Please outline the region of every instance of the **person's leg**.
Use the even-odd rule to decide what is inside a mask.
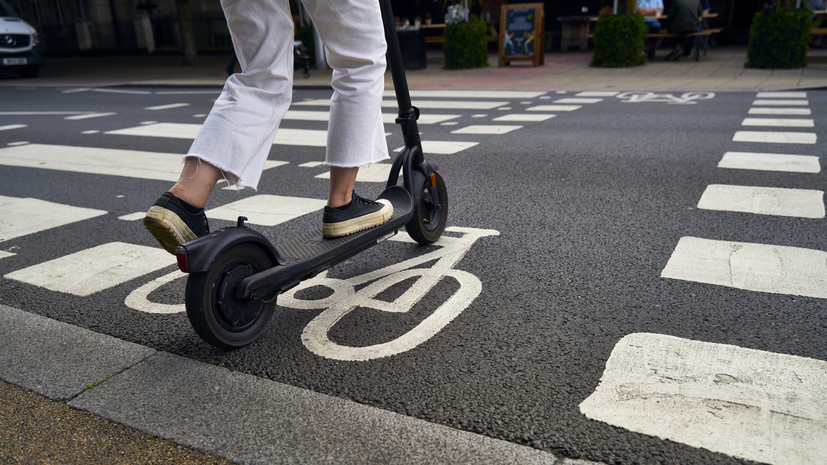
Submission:
[[[332,85],[335,90],[331,100],[326,157],[326,163],[330,168],[331,181],[327,206],[324,213],[322,229],[324,237],[337,237],[382,224],[392,217],[392,207],[388,201],[371,202],[353,194],[353,188],[359,167],[389,158],[381,111],[384,85],[386,43],[378,2],[359,0],[332,1],[326,0],[303,0],[325,46],[328,62],[333,69]]]
[[[216,182],[223,177],[236,182],[240,187],[255,190],[271,148],[277,128],[292,101],[293,23],[287,0],[222,0],[221,3],[233,41],[235,52],[242,70],[229,78],[186,156],[179,181],[150,208],[144,220],[144,225],[166,250],[173,253],[177,245],[208,233],[209,229],[203,209]]]

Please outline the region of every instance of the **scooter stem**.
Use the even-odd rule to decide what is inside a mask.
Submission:
[[[391,69],[393,83],[399,110],[396,122],[401,125],[403,137],[406,147],[416,146],[420,148],[417,152],[421,154],[421,143],[417,124],[418,110],[412,106],[404,68],[401,50],[394,22],[390,0],[379,0],[388,50],[387,59]]]

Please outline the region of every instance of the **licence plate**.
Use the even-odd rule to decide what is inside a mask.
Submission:
[[[11,57],[9,58],[3,58],[2,63],[5,65],[26,65],[28,60],[24,57]]]

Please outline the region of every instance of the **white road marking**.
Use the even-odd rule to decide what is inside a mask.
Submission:
[[[557,115],[551,114],[508,114],[493,119],[493,121],[520,122],[541,122],[555,117]]]
[[[785,91],[779,92],[759,92],[756,97],[759,98],[785,98],[789,99],[796,98],[800,98],[802,99],[807,98],[807,92]]]
[[[18,129],[26,128],[28,126],[24,124],[9,124],[11,125],[6,125],[0,126],[0,131],[2,131]]]
[[[177,154],[111,149],[53,145],[29,144],[23,146],[0,149],[0,165],[45,169],[146,179],[177,181],[182,167],[182,154]],[[264,169],[268,169],[286,164],[288,162],[267,160]]]
[[[453,134],[463,134],[486,135],[494,134],[495,135],[506,134],[513,131],[521,129],[524,126],[518,125],[471,125],[450,132]]]
[[[778,143],[787,144],[815,144],[817,141],[817,135],[814,133],[792,132],[747,131],[737,131],[733,137],[733,141],[738,142]]]
[[[559,99],[554,101],[555,104],[593,104],[598,103],[604,100],[601,98],[565,98]]]
[[[288,110],[283,119],[287,120],[328,122],[330,119],[330,115],[329,111],[316,111]],[[419,115],[417,122],[420,125],[436,124],[460,117],[460,115],[436,114],[426,114]],[[384,124],[396,124],[397,114],[386,113],[382,115]]]
[[[526,109],[526,111],[547,112],[559,112],[574,111],[583,107],[580,105],[537,105],[539,106],[530,107]]]
[[[718,165],[719,168],[742,169],[766,171],[773,171],[807,173],[819,173],[821,170],[819,157],[815,156],[795,155],[767,153],[735,152],[726,152]]]
[[[248,223],[265,226],[274,226],[316,211],[323,210],[327,200],[269,195],[257,195],[230,203],[206,212],[207,217],[235,222],[240,215],[248,217]]]
[[[809,106],[809,100],[776,100],[768,99],[760,100],[760,99],[754,101],[752,105],[755,106]]]
[[[299,165],[298,164],[299,167],[308,168],[314,168],[320,166],[321,166],[325,163],[318,161],[312,161],[310,162],[306,162]]]
[[[10,252],[4,251],[0,251],[0,259],[9,257],[13,256],[17,255],[15,254]]]
[[[446,155],[455,154],[478,145],[479,145],[479,142],[442,141],[430,141],[424,140],[421,141],[424,154],[435,154]],[[401,147],[394,150],[396,152],[400,152],[405,147]]]
[[[123,94],[140,95],[151,95],[153,92],[149,91],[125,90],[121,89],[97,88],[87,89],[92,92],[105,93]]]
[[[743,126],[753,126],[776,127],[801,127],[810,128],[814,127],[814,119],[800,119],[778,118],[745,118],[742,123]]]
[[[455,126],[459,124],[459,122],[449,121],[447,122],[445,122],[441,123],[441,126]]]
[[[137,212],[133,213],[124,215],[118,217],[119,220],[128,221],[135,221],[142,220],[146,214],[145,212]]]
[[[112,112],[104,112],[100,113],[87,113],[78,115],[68,116],[63,119],[67,120],[82,120],[94,118],[105,117],[116,115],[118,113]]]
[[[85,135],[89,135],[101,133],[100,132],[99,130],[87,130],[85,131],[80,132]]]
[[[456,110],[460,109],[473,110],[487,110],[496,108],[508,104],[508,102],[498,101],[471,101],[449,100],[418,100],[413,102],[414,106],[423,109],[443,109]],[[292,103],[295,106],[329,106],[330,102],[328,99],[311,99]],[[384,100],[381,107],[389,107],[396,108],[398,105],[395,100]]]
[[[827,298],[827,252],[801,248],[750,243],[720,241],[691,237],[681,237],[660,277],[723,286],[753,291],[823,298]]]
[[[580,92],[575,95],[577,97],[613,97],[619,94],[619,91],[583,91],[585,92]]]
[[[77,222],[104,215],[107,211],[84,208],[50,202],[32,198],[21,198],[0,196],[0,242]]]
[[[626,336],[615,345],[597,388],[579,407],[581,412],[589,418],[637,432],[758,462],[782,465],[807,465],[824,462],[827,452],[827,361],[721,344],[703,342],[658,334],[637,333]]]
[[[189,275],[177,270],[173,272],[155,279],[147,283],[136,289],[128,295],[124,303],[132,309],[151,314],[169,314],[182,313],[186,311],[186,306],[184,303],[176,304],[168,304],[153,302],[149,300],[149,295],[158,288],[177,279],[184,278]],[[181,300],[184,300],[182,295]]]
[[[167,123],[153,123],[147,125],[105,132],[109,134],[150,137],[174,138],[194,140],[203,125],[200,124]],[[327,140],[327,130],[313,130],[280,128],[277,132],[273,144],[280,145],[325,147]]]
[[[521,91],[493,90],[489,91],[483,90],[409,90],[411,98],[485,98],[508,99],[516,99],[535,98],[545,95],[546,91]],[[396,97],[393,90],[384,92],[384,97]]]
[[[81,296],[88,296],[119,285],[176,263],[174,256],[158,247],[150,247],[117,242],[112,242],[88,249],[7,274],[5,278],[22,282],[54,291]]]
[[[742,212],[766,215],[808,218],[825,218],[824,192],[819,190],[813,190],[729,185],[709,185],[706,189],[697,205],[699,209],[725,211]]]
[[[75,111],[0,111],[0,116],[55,116],[72,115],[83,114],[87,112]]]
[[[382,163],[378,163],[360,167],[358,172],[356,182],[382,183],[387,182],[388,178],[389,170],[391,166],[390,164]],[[329,170],[314,177],[321,179],[330,179],[330,173]]]
[[[807,116],[811,115],[811,110],[807,108],[762,108],[750,108],[747,114],[756,115],[774,115]]]
[[[12,147],[22,146],[30,144],[30,142],[28,141],[17,141],[15,142],[11,142],[7,144],[7,146]]]

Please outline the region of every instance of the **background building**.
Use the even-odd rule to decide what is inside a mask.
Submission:
[[[183,5],[188,5],[192,16],[193,34],[198,52],[227,52],[231,47],[228,31],[218,0],[8,0],[24,19],[38,29],[47,54],[67,54],[91,51],[126,52],[143,51],[156,52],[181,51],[180,13]],[[720,15],[710,25],[726,30],[717,37],[722,42],[746,43],[750,21],[766,0],[710,0],[712,10]],[[548,50],[552,50],[559,45],[559,29],[557,17],[578,14],[586,7],[589,15],[595,15],[604,6],[612,6],[614,0],[544,0]],[[427,19],[441,24],[445,10],[454,0],[392,0],[394,11],[401,21],[408,20],[413,24],[418,17],[423,23]],[[510,0],[469,0],[472,12],[498,26],[500,6]],[[295,14],[299,14],[296,0],[291,0]],[[531,0],[510,1],[510,3],[520,3]]]

